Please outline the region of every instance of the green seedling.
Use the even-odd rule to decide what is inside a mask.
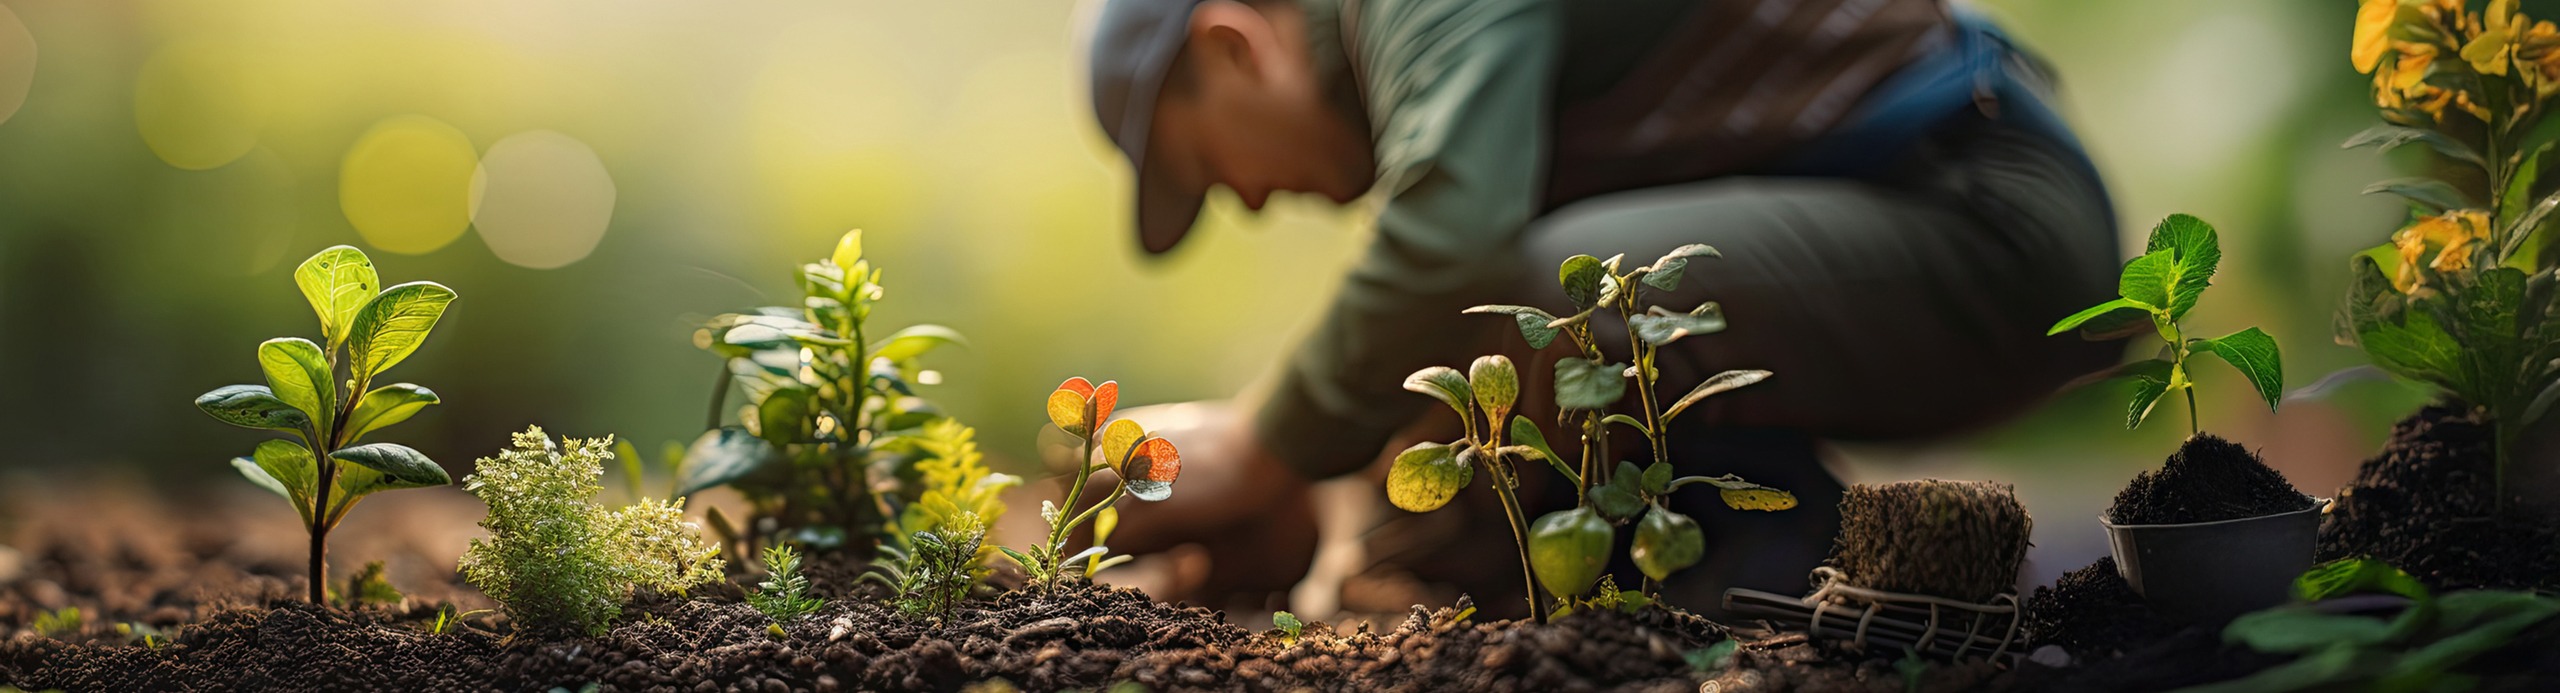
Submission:
[[[452,631],[456,627],[461,624],[463,620],[475,615],[492,612],[488,608],[456,613],[450,605],[439,608],[435,620],[431,622],[429,632],[431,636],[440,636]]]
[[[888,584],[895,590],[901,610],[910,615],[937,618],[949,615],[976,585],[982,571],[977,561],[987,528],[972,515],[964,515],[936,529],[914,533],[904,549],[882,549],[892,560],[863,577]]]
[[[1931,667],[1931,663],[1921,657],[1915,648],[1904,647],[1905,656],[1894,662],[1894,670],[1899,674],[1904,685],[1904,693],[1919,693],[1923,679]]]
[[[2127,429],[2138,427],[2167,393],[2183,391],[2189,408],[2191,434],[2201,431],[2190,367],[2194,354],[2213,354],[2244,374],[2273,411],[2282,397],[2283,379],[2279,350],[2273,339],[2255,326],[2214,339],[2190,338],[2181,322],[2209,285],[2221,257],[2215,228],[2194,217],[2177,213],[2166,218],[2151,231],[2144,254],[2128,262],[2121,272],[2118,297],[2059,320],[2048,332],[2050,336],[2077,329],[2094,338],[2124,337],[2139,333],[2146,322],[2165,344],[2160,357],[2120,366],[2107,375],[2131,377],[2138,386],[2128,409]]]
[[[494,458],[481,458],[464,486],[490,507],[480,524],[491,536],[472,540],[459,565],[466,580],[497,601],[519,628],[538,632],[601,634],[639,587],[680,595],[692,586],[719,580],[723,563],[716,546],[704,545],[691,524],[683,519],[683,501],[664,502],[650,499],[612,510],[595,504],[604,462],[612,458],[610,439],[554,441],[537,426],[513,437],[513,447]]]
[[[1561,338],[1569,341],[1577,353],[1556,362],[1555,403],[1582,443],[1578,461],[1558,456],[1534,421],[1511,413],[1517,391],[1516,367],[1500,355],[1478,359],[1464,377],[1448,367],[1428,368],[1407,378],[1406,389],[1436,397],[1460,414],[1467,437],[1456,445],[1422,444],[1400,454],[1389,478],[1390,499],[1404,509],[1420,512],[1438,508],[1472,479],[1472,468],[1480,463],[1491,472],[1519,540],[1534,617],[1541,585],[1564,612],[1591,590],[1605,568],[1617,525],[1649,517],[1639,528],[1638,554],[1651,582],[1696,562],[1704,547],[1695,522],[1670,511],[1660,500],[1674,489],[1698,482],[1719,487],[1722,500],[1735,509],[1775,511],[1794,507],[1793,495],[1730,475],[1673,479],[1666,424],[1708,398],[1766,380],[1769,370],[1730,370],[1708,378],[1668,404],[1656,393],[1660,349],[1685,338],[1722,332],[1727,326],[1719,305],[1711,301],[1677,312],[1654,302],[1660,293],[1677,290],[1691,261],[1720,256],[1711,246],[1687,244],[1642,267],[1622,270],[1623,256],[1602,259],[1578,254],[1559,265],[1559,286],[1577,313],[1560,318],[1534,306],[1479,305],[1464,312],[1510,316],[1531,348],[1544,349]],[[1514,459],[1541,459],[1577,487],[1578,507],[1539,517],[1534,527],[1525,527],[1511,490],[1519,481]],[[1612,423],[1635,429],[1646,439],[1653,461],[1640,471],[1630,463],[1611,465],[1606,427]],[[1603,353],[1592,318],[1605,311],[1620,317],[1630,351],[1621,361]],[[1637,395],[1637,415],[1610,413],[1633,389]]]
[[[915,325],[889,334],[869,323],[874,308],[884,295],[879,271],[863,258],[860,231],[845,233],[830,257],[801,266],[798,279],[802,297],[794,304],[716,317],[695,334],[695,345],[725,358],[712,399],[708,428],[682,455],[679,496],[726,484],[740,491],[751,511],[743,523],[714,525],[756,532],[753,536],[724,533],[722,539],[746,549],[785,540],[818,550],[844,549],[866,558],[876,545],[900,540],[893,523],[922,492],[916,485],[914,442],[904,440],[944,417],[915,387],[940,381],[940,374],[922,369],[918,358],[941,345],[965,343],[957,332],[935,325]],[[723,425],[733,384],[746,398],[735,425]]]
[[[218,420],[242,427],[290,432],[301,442],[273,438],[259,444],[250,456],[232,459],[232,465],[248,480],[293,502],[309,535],[308,594],[312,604],[326,603],[326,536],[361,498],[379,491],[451,484],[450,476],[418,450],[394,443],[359,443],[367,434],[405,420],[441,399],[429,389],[405,382],[373,387],[375,377],[415,353],[456,296],[452,290],[433,282],[412,282],[383,289],[371,260],[357,248],[336,245],[313,256],[296,268],[294,280],[322,323],[321,342],[294,337],[271,339],[258,346],[257,357],[268,384],[224,386],[196,398],[195,405]]]
[[[48,612],[39,612],[30,623],[31,629],[39,635],[47,637],[59,637],[77,633],[82,630],[84,623],[83,613],[78,607],[68,606]]]
[[[1001,494],[1023,482],[1019,476],[992,472],[974,440],[975,430],[947,417],[925,425],[919,433],[903,437],[904,452],[917,458],[912,467],[916,478],[912,486],[920,490],[916,501],[905,506],[895,524],[904,536],[966,525],[989,528],[1002,518],[1007,508]],[[984,580],[997,547],[981,543],[969,561],[974,579]],[[1096,544],[1109,534],[1104,528],[1116,522],[1116,511],[1107,511],[1097,519]]]
[[[1276,611],[1272,618],[1275,628],[1280,632],[1280,641],[1284,647],[1293,646],[1301,636],[1305,625],[1296,615],[1287,611]]]
[[[168,635],[163,631],[146,624],[126,622],[115,624],[114,628],[117,634],[129,643],[141,645],[150,650],[158,650],[168,642]]]
[[[345,586],[336,596],[340,608],[355,608],[365,606],[384,606],[397,605],[404,598],[403,594],[387,581],[384,571],[384,562],[378,560],[369,562],[355,574],[350,576]]]
[[[1051,393],[1046,407],[1052,426],[1076,439],[1073,479],[1062,506],[1044,500],[1041,515],[1049,530],[1041,543],[1024,550],[1000,548],[1006,556],[1023,567],[1032,584],[1048,589],[1065,577],[1069,566],[1083,562],[1084,578],[1112,561],[1096,559],[1108,555],[1108,548],[1100,543],[1070,556],[1065,552],[1073,530],[1109,511],[1115,513],[1114,506],[1126,496],[1155,502],[1169,497],[1181,464],[1178,450],[1169,440],[1149,434],[1136,421],[1110,419],[1120,394],[1116,381],[1106,381],[1098,386],[1081,377],[1070,377]],[[1115,484],[1104,497],[1081,510],[1077,509],[1087,487],[1098,471],[1113,471]]]
[[[1682,656],[1694,672],[1703,673],[1721,670],[1728,664],[1738,649],[1739,641],[1732,639],[1726,639],[1704,648],[1684,652]]]
[[[809,594],[809,581],[801,572],[801,556],[788,544],[776,544],[763,549],[761,557],[768,575],[755,589],[747,594],[747,601],[751,606],[777,623],[793,620],[813,614],[824,606],[823,600]]]

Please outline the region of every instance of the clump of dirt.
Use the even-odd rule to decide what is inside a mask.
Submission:
[[[2210,434],[2199,434],[2188,439],[2159,470],[2140,472],[2117,496],[2106,515],[2110,522],[2121,525],[2173,524],[2221,521],[2308,509],[2314,502],[2244,447]]]
[[[2341,490],[2320,531],[2319,556],[2322,560],[2368,555],[2392,563],[2434,589],[2560,589],[2560,522],[2546,512],[2512,505],[2501,512],[2495,501],[2495,466],[2494,429],[2466,406],[2433,404],[2399,422],[2381,452],[2364,462],[2355,481]]]
[[[1417,605],[1396,630],[1383,634],[1358,633],[1329,641],[1304,641],[1273,656],[1271,663],[1288,667],[1305,683],[1340,691],[1321,673],[1338,667],[1350,687],[1405,691],[1570,691],[1575,690],[1696,691],[1699,676],[1685,656],[1727,638],[1727,629],[1696,615],[1652,607],[1630,614],[1607,610],[1585,610],[1548,624],[1506,621],[1474,622],[1460,620],[1452,609],[1427,610]],[[1261,664],[1248,662],[1239,667],[1239,674],[1268,669]]]
[[[2018,678],[1998,665],[1979,659],[1962,662],[1929,661],[1914,672],[1893,657],[1850,651],[1826,641],[1814,641],[1799,632],[1746,642],[1736,649],[1731,666],[1696,689],[1726,693],[1748,693],[1790,691],[1832,691],[1882,693],[1944,693],[2022,690],[2017,684]]]
[[[2119,575],[2117,563],[2111,555],[2080,569],[2065,574],[2051,587],[2039,587],[2027,602],[2024,626],[2030,648],[2056,644],[2078,659],[2112,658],[2178,632],[2180,626],[2150,610],[2142,597]]]
[[[1947,481],[1931,479],[1849,487],[1840,504],[1842,527],[1829,563],[1845,572],[1849,584],[1895,592],[1933,595],[1981,603],[2014,588],[2020,564],[2028,550],[2032,521],[2010,485],[1987,481]]]

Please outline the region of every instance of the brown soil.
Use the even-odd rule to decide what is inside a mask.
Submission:
[[[2119,494],[2106,514],[2110,521],[2122,525],[2167,524],[2221,521],[2299,510],[2310,507],[2312,501],[2244,447],[2209,434],[2199,434],[2188,439],[2159,470],[2140,472]]]
[[[2494,430],[2463,407],[2436,404],[2399,422],[2381,452],[2363,463],[2356,481],[2338,492],[2336,504],[2321,528],[2319,554],[2323,560],[2361,555],[2379,558],[2408,572],[2432,588],[2560,589],[2560,523],[2546,513],[2511,505],[2502,515],[2494,503]]]
[[[2115,560],[2111,556],[2061,576],[2053,587],[2039,587],[2028,601],[2025,628],[2031,646],[2058,645],[2075,658],[2085,660],[2113,658],[2178,632],[2178,625],[2153,613],[2118,573]]]

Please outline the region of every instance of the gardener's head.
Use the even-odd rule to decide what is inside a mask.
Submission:
[[[1150,253],[1167,251],[1188,231],[1210,186],[1227,185],[1250,207],[1259,210],[1275,191],[1312,192],[1343,203],[1362,195],[1375,180],[1368,131],[1332,40],[1317,40],[1316,30],[1330,37],[1330,27],[1311,27],[1308,14],[1291,0],[1101,0],[1085,37],[1095,112],[1108,135],[1129,156],[1138,173],[1138,224],[1141,243]]]

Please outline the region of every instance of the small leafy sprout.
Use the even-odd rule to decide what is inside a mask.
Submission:
[[[439,608],[436,618],[431,624],[429,632],[431,636],[441,636],[461,624],[462,620],[475,615],[492,612],[487,609],[480,609],[456,613],[450,605]]]
[[[251,456],[236,458],[231,463],[248,480],[293,502],[309,535],[308,596],[313,604],[326,604],[325,538],[359,499],[379,491],[451,484],[451,478],[440,466],[414,449],[394,443],[357,444],[369,433],[407,419],[441,398],[426,388],[404,382],[372,388],[373,378],[410,356],[422,344],[456,294],[438,283],[420,281],[380,289],[375,267],[361,250],[337,245],[311,257],[295,270],[295,281],[322,324],[321,342],[292,337],[267,340],[256,353],[268,385],[230,385],[199,396],[194,404],[218,420],[238,426],[294,433],[301,442],[273,439],[260,443]]]
[[[1732,639],[1726,639],[1704,648],[1693,650],[1683,653],[1683,658],[1695,672],[1704,673],[1719,670],[1725,667],[1738,649],[1739,641]]]
[[[759,583],[757,589],[747,594],[747,601],[755,609],[777,623],[794,620],[814,613],[824,606],[822,600],[809,594],[809,581],[801,572],[801,555],[789,544],[776,544],[763,548],[761,555],[768,576]]]
[[[367,606],[383,606],[396,605],[404,598],[401,592],[389,583],[384,573],[384,562],[378,560],[368,562],[362,569],[349,577],[346,584],[335,596],[340,607],[349,609]]]
[[[79,632],[83,628],[84,620],[81,609],[75,606],[68,606],[49,612],[39,612],[29,625],[37,634],[48,637],[59,637]]]
[[[2112,374],[2132,377],[2138,385],[2128,410],[2127,429],[2139,427],[2162,397],[2173,391],[2184,391],[2190,414],[2190,434],[2201,431],[2189,366],[2193,354],[2214,354],[2244,374],[2273,411],[2282,397],[2283,378],[2276,341],[2255,326],[2214,339],[2188,338],[2180,323],[2208,287],[2221,259],[2216,229],[2195,217],[2178,213],[2165,218],[2151,231],[2144,254],[2126,263],[2119,282],[2119,298],[2080,311],[2054,324],[2048,336],[2079,328],[2094,339],[2135,335],[2146,320],[2166,345],[2163,356],[2118,367]]]
[[[983,456],[974,440],[975,430],[947,417],[924,426],[921,433],[903,437],[920,458],[912,464],[921,491],[916,501],[901,509],[896,524],[902,537],[952,527],[963,522],[992,527],[1007,511],[1002,493],[1024,482],[1020,477],[993,472],[983,461]],[[971,560],[973,576],[982,581],[989,573],[988,561],[994,557],[997,548],[982,544]],[[1117,518],[1116,511],[1106,511],[1096,519],[1098,531],[1096,540],[1099,544]]]
[[[1506,356],[1492,355],[1476,359],[1465,376],[1452,368],[1436,366],[1417,371],[1406,379],[1403,388],[1441,400],[1460,416],[1465,436],[1454,445],[1431,442],[1419,443],[1396,455],[1389,472],[1387,490],[1391,504],[1410,512],[1428,512],[1444,506],[1472,481],[1480,465],[1493,477],[1492,486],[1505,510],[1521,559],[1532,619],[1541,618],[1537,593],[1539,580],[1546,577],[1533,564],[1531,533],[1517,497],[1518,475],[1513,460],[1538,454],[1527,444],[1506,446],[1504,423],[1509,421],[1511,429],[1536,429],[1526,419],[1509,416],[1518,392],[1516,367]],[[1560,472],[1572,474],[1557,463]]]
[[[1508,413],[1517,380],[1495,381],[1502,389],[1475,409],[1460,403],[1485,395],[1481,385],[1446,368],[1424,370],[1409,378],[1405,387],[1448,402],[1466,422],[1468,440],[1459,448],[1480,458],[1527,457],[1542,459],[1577,487],[1578,508],[1542,516],[1521,547],[1528,569],[1551,595],[1568,607],[1592,588],[1605,565],[1616,526],[1643,517],[1636,550],[1651,583],[1696,562],[1703,543],[1694,521],[1669,511],[1660,498],[1689,482],[1714,484],[1727,505],[1736,509],[1772,511],[1793,508],[1796,499],[1786,491],[1750,483],[1736,476],[1672,478],[1666,423],[1711,397],[1763,381],[1772,375],[1766,370],[1731,370],[1715,374],[1668,404],[1655,392],[1660,380],[1656,364],[1661,348],[1688,337],[1718,333],[1727,326],[1719,305],[1711,301],[1678,311],[1654,303],[1655,293],[1676,290],[1691,261],[1721,256],[1712,246],[1679,246],[1649,265],[1622,271],[1623,255],[1604,260],[1583,254],[1566,259],[1558,269],[1559,284],[1576,313],[1561,318],[1529,305],[1483,305],[1464,312],[1510,316],[1531,348],[1543,349],[1563,336],[1579,354],[1559,360],[1555,369],[1554,399],[1582,443],[1578,464],[1556,454],[1534,422]],[[1470,466],[1442,459],[1438,450],[1417,445],[1407,477],[1412,510],[1435,508],[1471,478]],[[1611,466],[1606,427],[1613,423],[1635,429],[1647,440],[1653,459],[1640,473],[1631,462]],[[1602,353],[1591,317],[1605,310],[1619,315],[1631,352],[1621,359]],[[1637,393],[1637,415],[1611,413],[1631,388]],[[1509,464],[1498,464],[1497,479],[1517,483]],[[1390,497],[1396,495],[1396,470],[1390,470]],[[1484,428],[1477,428],[1477,414],[1487,416]],[[1538,589],[1532,585],[1533,614]],[[1506,432],[1513,445],[1500,445]]]
[[[1289,611],[1276,611],[1273,615],[1273,622],[1275,627],[1281,635],[1280,639],[1284,647],[1294,645],[1301,636],[1305,625],[1299,618]]]
[[[168,641],[168,636],[164,631],[143,623],[125,622],[115,624],[114,631],[129,643],[139,644],[151,650],[157,650]]]
[[[1560,600],[1555,611],[1555,617],[1562,617],[1576,611],[1577,607],[1595,609],[1613,610],[1631,614],[1654,602],[1652,598],[1640,592],[1621,591],[1615,584],[1614,578],[1603,575],[1591,589],[1592,596],[1577,603],[1573,600]]]
[[[1072,555],[1064,555],[1073,530],[1111,510],[1125,495],[1152,502],[1167,499],[1180,470],[1179,452],[1170,441],[1148,434],[1138,422],[1109,419],[1120,395],[1116,380],[1095,385],[1083,377],[1071,377],[1052,392],[1045,406],[1052,425],[1077,439],[1076,470],[1063,507],[1044,500],[1041,515],[1050,529],[1043,542],[1023,551],[1002,547],[1002,553],[1023,567],[1032,584],[1048,589],[1065,576],[1065,566],[1082,562],[1088,579],[1092,572],[1113,563],[1098,535],[1095,546]],[[1108,495],[1081,511],[1075,509],[1094,473],[1108,469],[1118,479]]]
[[[677,488],[679,497],[721,485],[735,488],[748,500],[749,514],[730,529],[753,531],[752,536],[727,535],[748,554],[755,546],[790,540],[812,550],[844,549],[866,559],[875,546],[903,540],[895,527],[900,505],[918,501],[910,437],[944,416],[915,387],[941,377],[922,368],[920,357],[944,345],[966,345],[959,333],[937,325],[914,325],[892,332],[871,323],[872,311],[885,295],[880,270],[863,257],[861,231],[843,234],[830,256],[799,267],[799,301],[715,317],[693,335],[696,346],[723,357],[704,433],[684,452]],[[746,405],[736,410],[727,408],[732,388],[746,396]],[[723,425],[734,412],[737,424]]]
[[[976,585],[979,573],[978,557],[987,529],[974,515],[964,514],[951,522],[931,530],[913,533],[904,549],[884,546],[882,550],[891,560],[875,567],[876,572],[865,574],[863,579],[881,582],[893,588],[902,611],[910,615],[940,618],[951,613]]]
[[[1905,656],[1894,663],[1894,669],[1901,677],[1906,693],[1919,693],[1923,678],[1931,667],[1931,663],[1922,658],[1916,648],[1905,646]]]
[[[494,458],[480,458],[464,487],[489,505],[488,516],[479,523],[491,536],[472,540],[460,562],[464,579],[497,601],[520,630],[552,633],[602,633],[638,588],[680,595],[691,586],[719,580],[722,566],[717,546],[703,545],[692,524],[683,520],[682,500],[671,503],[648,499],[616,509],[603,508],[592,500],[601,492],[602,463],[612,458],[610,439],[554,441],[536,426],[513,437],[513,447]]]

